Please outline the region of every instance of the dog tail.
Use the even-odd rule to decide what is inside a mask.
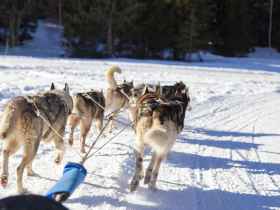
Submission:
[[[161,122],[158,117],[157,117],[153,119],[153,124],[151,128],[144,134],[143,139],[145,143],[151,145],[154,151],[158,154],[162,155],[166,155],[171,149],[175,141],[178,136],[178,133],[177,128],[173,122],[169,120],[165,120],[163,125]]]
[[[119,67],[115,66],[112,66],[108,68],[106,72],[106,80],[109,85],[111,90],[117,90],[118,86],[117,88],[117,84],[114,78],[114,72],[116,72],[120,74],[122,73],[121,69]]]
[[[2,116],[2,119],[0,125],[0,139],[3,140],[8,137],[8,136],[13,129],[13,126],[16,124],[17,120],[16,118],[17,114],[17,108],[11,104],[7,104],[7,105]]]

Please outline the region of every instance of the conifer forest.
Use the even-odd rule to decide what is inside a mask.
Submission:
[[[8,44],[12,47],[24,44],[24,40],[32,38],[32,32],[36,31],[38,19],[42,19],[55,21],[61,28],[61,44],[65,52],[65,57],[92,58],[101,58],[122,57],[144,59],[161,59],[191,61],[191,55],[196,55],[202,61],[199,54],[208,51],[218,55],[244,57],[246,53],[253,52],[255,47],[266,47],[270,45],[280,52],[280,1],[265,0],[147,0],[0,0],[0,44]]]

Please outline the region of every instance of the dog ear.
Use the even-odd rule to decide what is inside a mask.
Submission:
[[[189,96],[189,87],[187,87],[185,92],[186,96]]]
[[[160,86],[160,82],[158,82],[158,86]]]
[[[91,89],[91,93],[93,90],[94,89]]]
[[[103,94],[103,89],[101,87],[101,94]]]
[[[162,94],[162,87],[160,86],[157,92],[157,93]]]
[[[131,84],[133,85],[133,80],[132,78]]]
[[[124,79],[124,84],[126,81],[126,79]]]
[[[65,88],[63,90],[67,92],[69,95],[69,88],[67,83],[65,83]]]
[[[143,91],[142,95],[144,95],[148,93],[149,93],[148,86],[148,85],[147,83]]]
[[[55,89],[55,87],[53,83],[51,85],[50,91],[51,90]]]

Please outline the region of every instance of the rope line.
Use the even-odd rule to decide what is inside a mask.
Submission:
[[[141,117],[144,115],[141,115],[139,116],[133,121],[125,127],[113,137],[100,147],[92,154],[90,156],[86,158],[86,160],[90,158],[95,154],[106,145],[111,141],[122,132],[133,123]]]
[[[102,106],[97,102],[90,96],[87,94],[83,94],[83,96],[85,96],[87,98],[92,100],[93,101],[105,111],[105,108]]]
[[[40,112],[36,106],[37,105],[33,105],[36,107],[37,111],[33,110],[36,112],[37,116],[40,116],[52,130],[63,140],[64,144],[65,144],[70,148],[76,152],[82,159],[83,157],[78,153],[80,152],[78,152],[73,148],[69,146],[69,145],[65,143],[65,141],[61,135],[50,125],[47,121],[40,113]]]
[[[110,118],[99,134],[96,139],[92,144],[90,148],[86,154],[82,159],[80,162],[80,164],[82,164],[83,166],[84,162],[88,159],[87,157],[95,144],[99,138],[100,136],[103,132],[109,123],[110,122]]]

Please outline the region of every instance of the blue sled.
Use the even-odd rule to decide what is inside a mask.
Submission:
[[[56,197],[52,195],[58,195],[56,194],[62,193],[67,194],[67,198],[72,195],[72,194],[79,185],[82,184],[87,174],[87,170],[80,164],[76,163],[68,162],[64,168],[62,177],[58,180],[56,184],[49,190],[45,196],[46,197],[53,199]]]

